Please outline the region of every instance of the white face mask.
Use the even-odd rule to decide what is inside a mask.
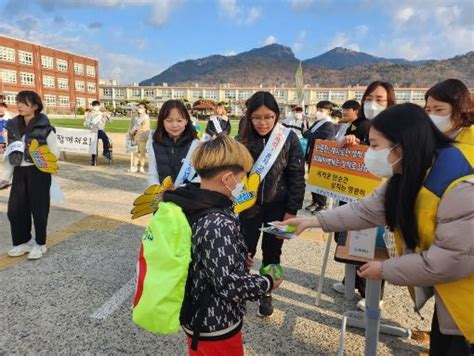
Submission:
[[[296,114],[295,112],[295,118],[299,120],[303,119],[303,114],[301,112],[297,112]]]
[[[100,110],[100,106],[93,106],[92,109],[93,111],[98,112]]]
[[[401,159],[401,158],[392,164],[388,163],[388,157],[390,153],[396,146],[380,150],[376,150],[369,148],[365,155],[364,159],[364,163],[369,172],[378,177],[383,178],[388,178],[394,175],[393,166],[397,164]]]
[[[379,104],[374,101],[368,101],[364,103],[364,107],[363,108],[365,116],[367,119],[371,120],[376,117],[379,113],[386,109],[386,108]]]
[[[231,176],[236,184],[235,188],[231,190],[224,182],[224,186],[229,190],[231,194],[235,201],[240,195],[241,195],[245,188],[244,184],[241,182],[237,182],[237,181],[233,175]]]
[[[145,109],[143,108],[138,108],[138,110],[137,110],[139,114],[145,113]]]
[[[451,114],[444,116],[429,114],[430,117],[435,126],[442,132],[445,133],[450,131],[454,128],[453,127],[451,120]]]
[[[317,120],[321,120],[327,118],[328,116],[329,115],[325,112],[322,112],[318,111],[317,110],[316,115]]]

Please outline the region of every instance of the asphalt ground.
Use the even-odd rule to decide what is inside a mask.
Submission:
[[[97,167],[89,166],[89,156],[67,155],[67,162],[61,162],[58,181],[65,194],[64,204],[51,207],[48,229],[48,252],[39,261],[30,261],[23,257],[10,259],[5,253],[12,243],[6,214],[9,190],[0,191],[0,355],[23,354],[67,355],[186,354],[185,334],[162,336],[151,334],[134,325],[131,319],[131,309],[134,287],[135,267],[139,242],[149,216],[131,222],[129,212],[134,198],[141,193],[146,184],[145,174],[126,173],[129,163],[118,147],[114,162],[111,166],[100,160]],[[337,353],[342,312],[355,309],[359,298],[349,301],[332,289],[331,285],[343,278],[344,266],[333,260],[334,243],[331,252],[320,306],[315,305],[316,294],[315,287],[320,273],[326,235],[317,230],[306,233],[297,240],[285,242],[282,260],[285,271],[285,281],[274,294],[275,314],[269,319],[256,317],[257,303],[249,303],[243,331],[246,355],[331,355]],[[406,289],[387,285],[382,319],[385,323],[429,330],[433,306],[431,302],[423,311],[424,321],[414,313]],[[416,355],[427,347],[415,341],[380,335],[379,355]],[[364,350],[364,335],[362,330],[349,329],[346,341],[346,355],[362,355]],[[256,269],[260,264],[260,252],[256,261]]]

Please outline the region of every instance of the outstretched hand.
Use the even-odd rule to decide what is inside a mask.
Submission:
[[[321,227],[319,220],[316,218],[293,218],[280,222],[275,222],[275,225],[281,227],[288,225],[294,226],[296,229],[293,233],[297,235],[299,235],[304,231],[309,228],[317,228]]]
[[[348,135],[344,137],[343,138],[339,143],[339,146],[342,147],[351,147],[360,144],[361,141],[354,135]]]
[[[382,262],[380,261],[370,261],[361,266],[357,272],[358,276],[362,278],[365,278],[373,280],[382,280],[383,278]]]

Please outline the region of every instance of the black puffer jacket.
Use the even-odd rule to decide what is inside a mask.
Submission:
[[[284,145],[280,152],[278,157],[270,170],[259,187],[257,204],[261,205],[276,202],[286,202],[286,213],[292,214],[296,215],[297,211],[301,209],[304,200],[305,182],[304,158],[298,137],[294,132],[290,132]],[[270,137],[271,133],[264,137],[260,136],[252,127],[249,142],[247,146],[255,162],[263,150]]]
[[[153,142],[153,148],[155,156],[160,183],[168,176],[172,177],[174,182],[179,172],[193,140],[189,137],[182,136],[176,141],[169,138],[168,135],[163,135],[163,139],[161,143]]]
[[[223,119],[219,116],[215,116],[219,122],[220,125],[222,130],[221,134],[230,135],[231,129],[231,124],[230,120],[227,120]],[[206,133],[212,136],[216,136],[217,134],[217,130],[213,122],[210,117],[206,129]]]

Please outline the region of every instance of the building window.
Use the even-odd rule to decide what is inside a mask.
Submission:
[[[171,98],[172,96],[172,90],[170,89],[163,89],[162,92],[162,97],[165,98]]]
[[[43,87],[48,88],[55,88],[55,77],[51,76],[49,76],[43,75]]]
[[[285,98],[285,91],[283,90],[275,90],[274,93],[275,98],[278,100],[284,100]]]
[[[16,103],[16,97],[17,93],[5,92],[4,94],[3,92],[4,98],[4,102],[9,105],[17,104]]]
[[[174,92],[174,98],[177,99],[181,99],[185,98],[185,90],[177,89]]]
[[[69,89],[68,80],[67,78],[59,78],[57,79],[58,83],[58,88],[61,89]]]
[[[217,99],[218,97],[218,91],[216,90],[205,90],[204,94],[204,98],[209,99]]]
[[[329,100],[329,93],[328,91],[322,92],[323,91],[320,91],[316,92],[316,98],[318,101],[323,100]]]
[[[234,99],[236,98],[236,94],[235,90],[225,90],[224,93],[224,98],[229,99]]]
[[[141,97],[141,89],[133,89],[132,92],[132,96],[135,97]]]
[[[112,95],[112,89],[110,88],[102,88],[102,92],[103,96],[111,97]]]
[[[86,102],[85,98],[80,97],[76,97],[76,103],[77,107],[80,107],[85,108],[86,104]]]
[[[125,89],[121,88],[123,89],[115,89],[115,96],[120,97],[125,97]]]
[[[0,46],[0,60],[5,61],[11,62],[15,62],[15,49],[7,47]]]
[[[93,66],[87,66],[87,76],[93,77],[97,76],[96,75],[95,67]]]
[[[360,100],[358,101],[362,100],[362,99],[364,92],[360,91],[356,91],[354,96],[355,100]]]
[[[20,80],[22,85],[29,86],[33,86],[34,84],[34,74],[32,73],[24,72],[20,72]]]
[[[57,64],[57,69],[58,71],[67,72],[68,68],[68,65],[66,60],[60,59],[58,59],[56,60]]]
[[[83,81],[76,80],[75,83],[75,89],[78,91],[83,91],[81,92],[85,91],[85,82]]]
[[[239,90],[238,93],[238,99],[241,100],[245,100],[251,97],[253,93],[251,90]]]
[[[97,99],[89,98],[86,100],[88,101],[88,105],[91,106],[92,106],[92,103]]]
[[[424,101],[425,99],[425,92],[415,91],[414,91],[412,95],[412,100],[419,101]]]
[[[409,101],[410,99],[410,92],[408,91],[395,91],[395,95],[397,100],[405,101]]]
[[[33,57],[31,52],[22,51],[18,51],[19,62],[20,64],[31,65],[33,64]]]
[[[58,98],[60,108],[61,107],[69,107],[69,97],[67,96],[59,96]]]
[[[78,75],[83,75],[84,73],[84,65],[79,63],[74,63],[74,73]]]
[[[90,93],[95,93],[96,91],[96,84],[94,83],[88,82],[87,85],[87,91]]]
[[[144,89],[144,97],[153,98],[155,95],[155,91],[152,89]]]
[[[17,78],[16,71],[12,70],[2,69],[0,70],[1,78],[1,79],[3,83],[16,84],[17,82]]]
[[[54,69],[53,57],[45,56],[41,56],[41,63],[43,68],[48,69]]]
[[[202,90],[193,90],[192,93],[192,98],[195,99],[199,99],[203,97]]]
[[[56,106],[56,96],[54,95],[44,95],[44,98],[45,106],[50,106],[48,107],[55,106]]]
[[[345,92],[341,92],[333,91],[335,92],[331,92],[330,99],[331,100],[338,101],[342,101],[346,100],[346,94]]]

